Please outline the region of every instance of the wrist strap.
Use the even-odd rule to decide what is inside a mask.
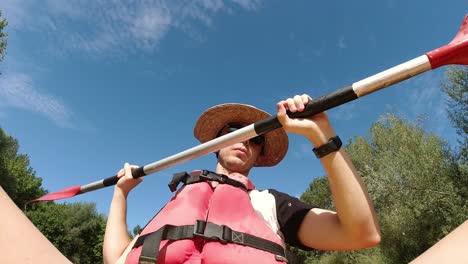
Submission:
[[[337,136],[330,138],[328,142],[324,144],[317,148],[313,148],[313,151],[317,158],[319,158],[319,159],[333,152],[337,151],[341,148],[342,144],[342,143],[341,139]]]

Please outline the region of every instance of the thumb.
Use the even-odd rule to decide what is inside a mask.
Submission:
[[[133,178],[131,167],[129,163],[125,163],[124,166],[124,173],[126,178],[131,179]]]
[[[287,111],[283,103],[282,102],[278,102],[280,103],[277,103],[277,111],[278,109],[277,115],[278,121],[284,126],[286,123],[289,117],[287,115]]]

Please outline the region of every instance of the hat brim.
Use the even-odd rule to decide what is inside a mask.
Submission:
[[[229,103],[215,106],[208,109],[200,116],[194,128],[194,135],[202,144],[215,138],[220,130],[227,124],[232,123],[240,123],[248,125],[272,116],[268,113],[250,105]],[[265,141],[262,154],[258,157],[254,166],[259,167],[267,167],[276,165],[283,159],[287,152],[288,146],[288,136],[282,127],[262,135],[265,137]]]

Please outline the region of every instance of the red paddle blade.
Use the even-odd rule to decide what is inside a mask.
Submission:
[[[80,194],[81,190],[81,186],[73,186],[59,191],[47,194],[37,199],[27,202],[30,203],[41,201],[51,201],[63,199],[68,198],[70,198],[79,194]]]
[[[437,67],[453,64],[464,65],[468,65],[468,15],[466,15],[464,20],[457,34],[453,40],[447,45],[429,52],[426,54],[431,64],[432,69],[439,68]]]

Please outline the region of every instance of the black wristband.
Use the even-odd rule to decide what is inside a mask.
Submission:
[[[330,140],[326,143],[317,148],[313,148],[313,151],[317,158],[319,158],[319,159],[333,152],[337,151],[341,148],[342,144],[342,143],[341,139],[337,136],[330,138]]]

